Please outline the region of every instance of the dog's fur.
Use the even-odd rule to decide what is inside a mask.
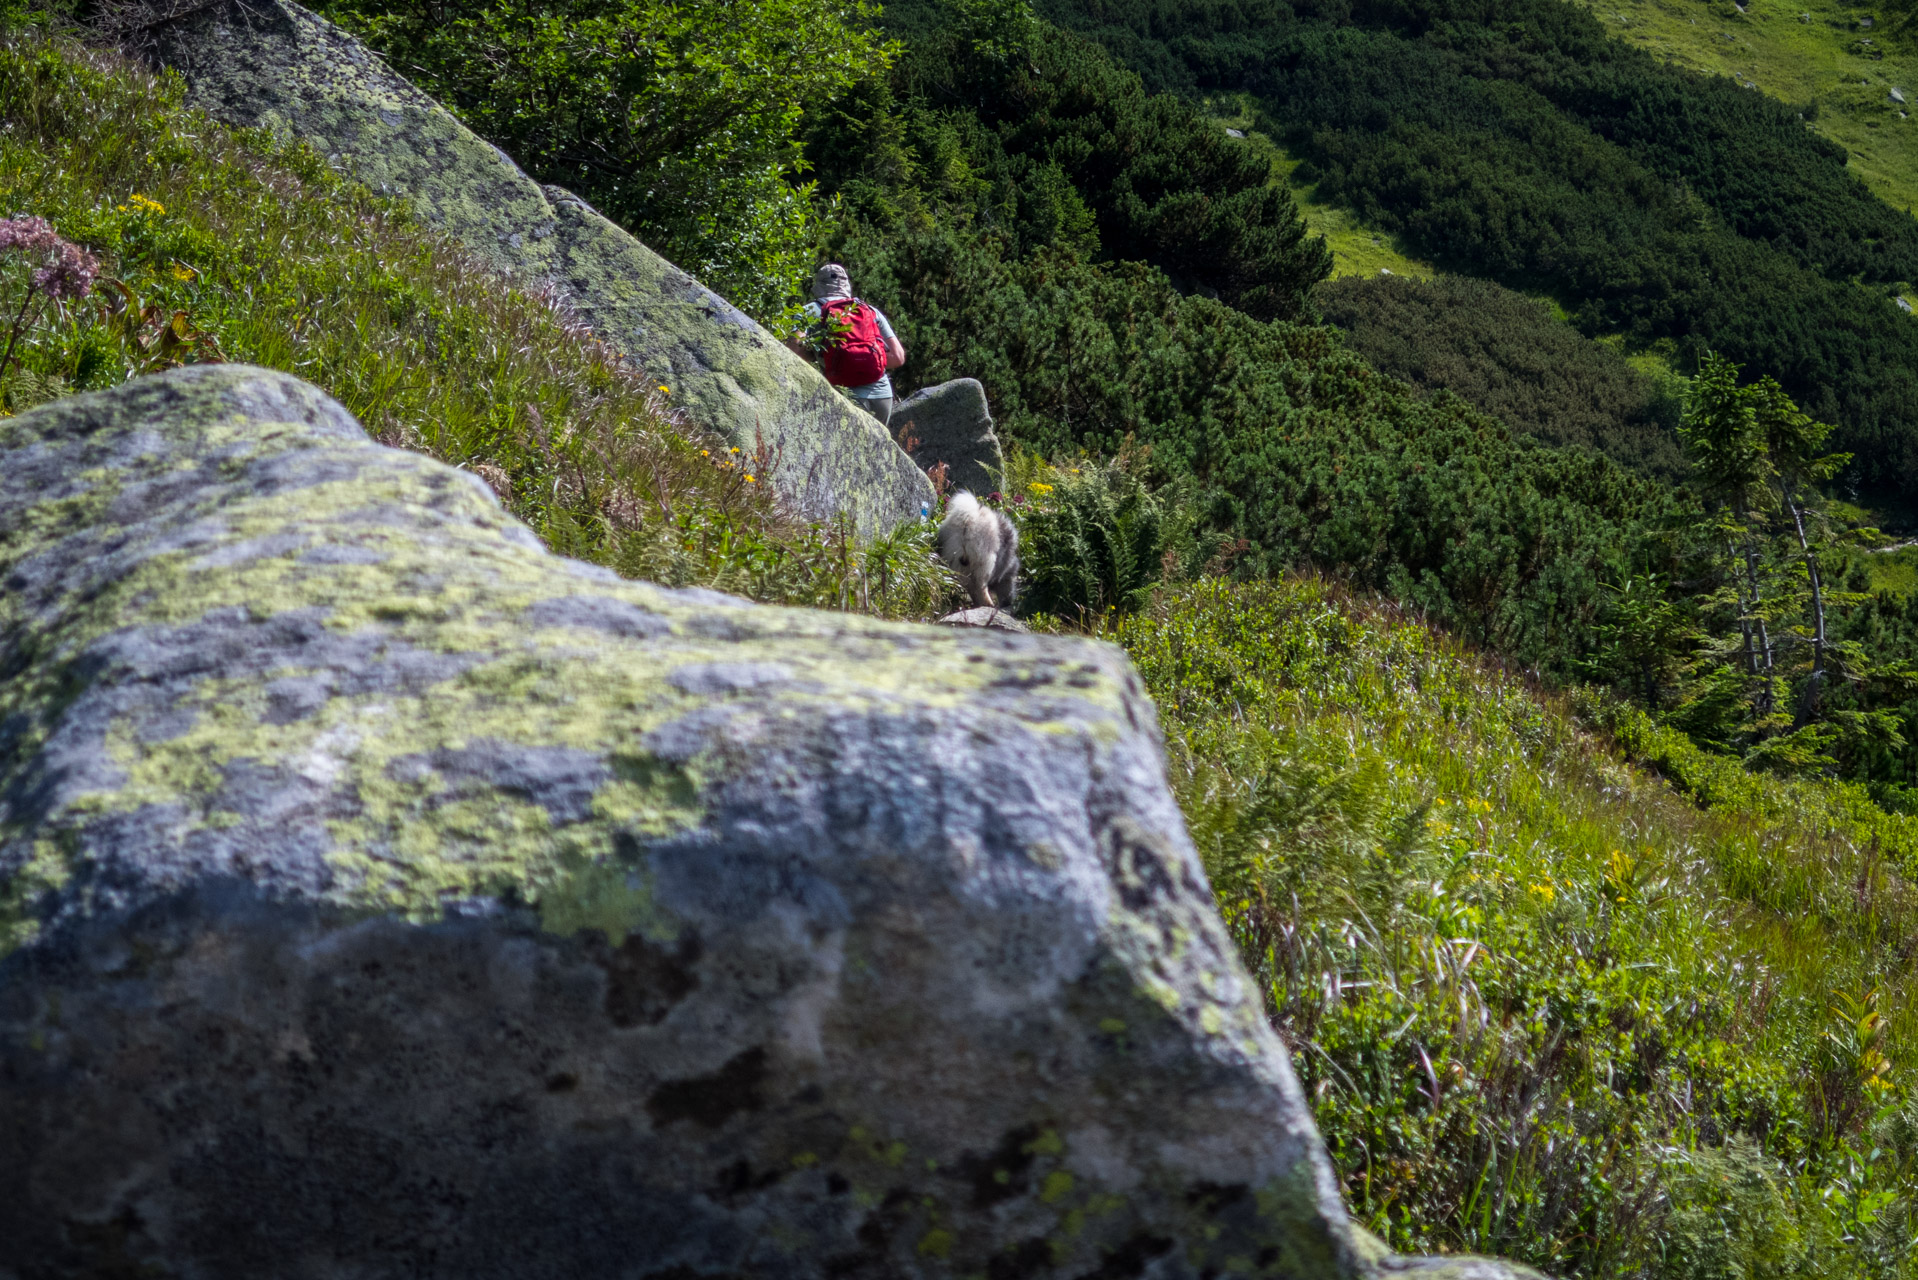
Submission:
[[[980,504],[972,494],[963,489],[953,494],[938,532],[938,555],[954,571],[975,607],[1009,607],[1013,602],[1020,563],[1017,548],[1018,532],[1006,515]]]

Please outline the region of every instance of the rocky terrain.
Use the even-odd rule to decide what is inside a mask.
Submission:
[[[929,511],[934,495],[924,476],[880,426],[834,391],[819,374],[736,308],[562,188],[540,185],[348,34],[289,0],[229,0],[150,27],[151,55],[186,78],[192,102],[228,124],[265,127],[311,144],[374,190],[398,198],[492,267],[536,290],[550,288],[598,337],[665,385],[693,423],[751,454],[767,451],[773,482],[805,513],[823,519],[845,512],[863,532],[880,531]]]
[[[219,365],[184,370],[46,406],[0,425],[0,761],[0,1122],[14,1153],[0,1165],[0,1274],[485,1276],[1362,1275],[1403,1268],[1348,1222],[1304,1100],[1220,922],[1165,778],[1155,714],[1123,656],[1096,642],[893,624],[635,584],[545,552],[473,476],[372,443],[336,403],[286,374]],[[1430,1265],[1456,1276],[1515,1274],[1487,1262]]]

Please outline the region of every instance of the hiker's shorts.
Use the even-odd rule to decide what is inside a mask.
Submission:
[[[848,397],[878,420],[882,426],[888,425],[895,399],[891,397],[871,398]]]

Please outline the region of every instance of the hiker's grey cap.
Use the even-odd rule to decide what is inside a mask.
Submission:
[[[852,297],[848,272],[841,264],[829,263],[817,268],[812,283],[812,296],[817,301],[822,301]]]

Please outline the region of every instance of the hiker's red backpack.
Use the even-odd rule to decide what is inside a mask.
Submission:
[[[839,319],[850,325],[849,329],[823,352],[824,373],[829,383],[844,387],[860,387],[876,382],[885,375],[887,368],[887,350],[878,327],[877,315],[873,308],[856,298],[824,302],[821,309],[827,319]]]

